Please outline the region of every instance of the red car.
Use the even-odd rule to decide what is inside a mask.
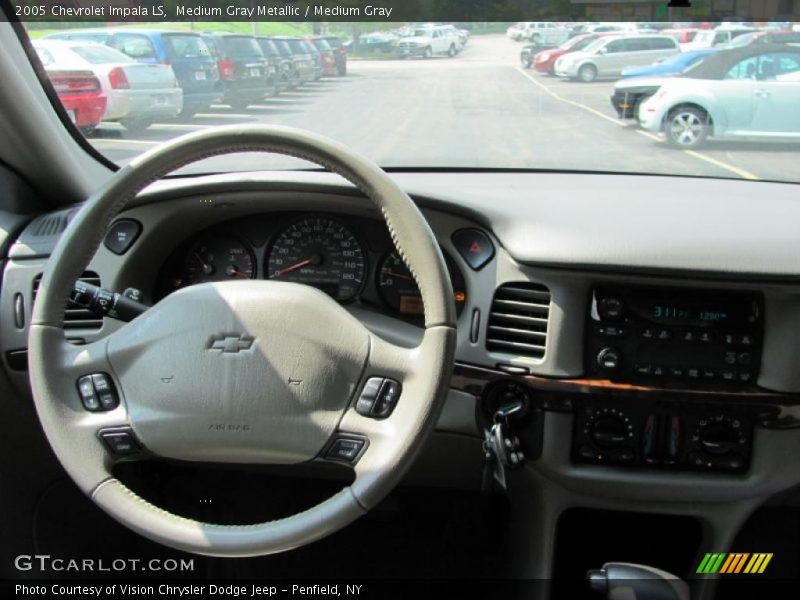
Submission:
[[[48,76],[63,106],[73,123],[84,132],[91,130],[98,126],[105,112],[107,101],[107,97],[101,88],[100,82],[91,71],[47,71]]]
[[[556,60],[561,56],[570,52],[579,51],[583,49],[593,41],[607,33],[590,33],[576,36],[569,39],[558,47],[540,51],[534,55],[533,64],[534,68],[540,72],[547,74],[554,74],[554,65]]]
[[[306,36],[306,38],[315,48],[319,54],[320,60],[320,65],[322,69],[323,75],[330,76],[335,76],[339,74],[335,55],[328,41],[322,36]]]

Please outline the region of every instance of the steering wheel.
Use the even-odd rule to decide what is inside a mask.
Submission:
[[[189,134],[146,152],[123,167],[76,213],[49,260],[38,292],[29,333],[30,378],[36,409],[50,444],[68,474],[94,502],[119,522],[148,538],[180,550],[212,556],[254,556],[280,552],[312,542],[347,525],[372,508],[398,483],[434,427],[448,388],[455,346],[455,310],[451,285],[441,251],[427,222],[408,196],[374,163],[335,141],[300,130],[274,126],[230,126]],[[424,306],[424,334],[418,346],[406,349],[378,337],[327,295],[307,285],[259,280],[199,284],[177,291],[107,337],[79,347],[65,341],[64,308],[75,281],[86,268],[116,214],[146,186],[173,171],[201,159],[239,152],[271,152],[302,158],[325,167],[351,181],[380,209],[396,246],[419,286]],[[311,509],[278,520],[234,526],[206,523],[171,514],[136,495],[111,473],[115,460],[102,437],[109,432],[128,434],[145,456],[202,462],[291,464],[345,457],[355,473],[353,483]],[[87,411],[77,386],[82,377],[103,373],[115,390],[119,405],[109,410]],[[395,398],[379,416],[370,410],[369,397],[392,392]]]

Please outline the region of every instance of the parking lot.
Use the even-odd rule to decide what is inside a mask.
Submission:
[[[240,111],[216,105],[194,117],[153,124],[147,131],[133,135],[117,125],[103,124],[89,139],[107,157],[122,163],[160,142],[180,134],[220,124],[245,123],[269,123],[301,127],[328,135],[361,151],[384,166],[485,167],[617,171],[784,180],[797,178],[800,150],[797,145],[751,143],[711,142],[699,151],[674,150],[665,146],[654,136],[618,119],[609,102],[613,81],[582,83],[561,80],[519,67],[518,55],[522,45],[500,35],[473,37],[456,58],[397,60],[351,60],[347,77],[330,77],[274,97]],[[214,170],[293,166],[293,160],[264,163],[263,159],[230,157],[215,159]]]

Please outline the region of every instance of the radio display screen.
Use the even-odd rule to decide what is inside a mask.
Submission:
[[[654,323],[664,325],[743,329],[750,328],[759,321],[759,303],[751,296],[738,296],[710,294],[687,294],[667,292],[632,291],[627,296],[626,303],[630,311],[641,319]]]

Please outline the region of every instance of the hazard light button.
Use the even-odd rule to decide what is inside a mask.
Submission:
[[[461,229],[453,234],[452,239],[454,246],[468,264],[474,270],[479,270],[489,262],[493,258],[495,251],[494,246],[489,237],[482,231],[475,229]]]

